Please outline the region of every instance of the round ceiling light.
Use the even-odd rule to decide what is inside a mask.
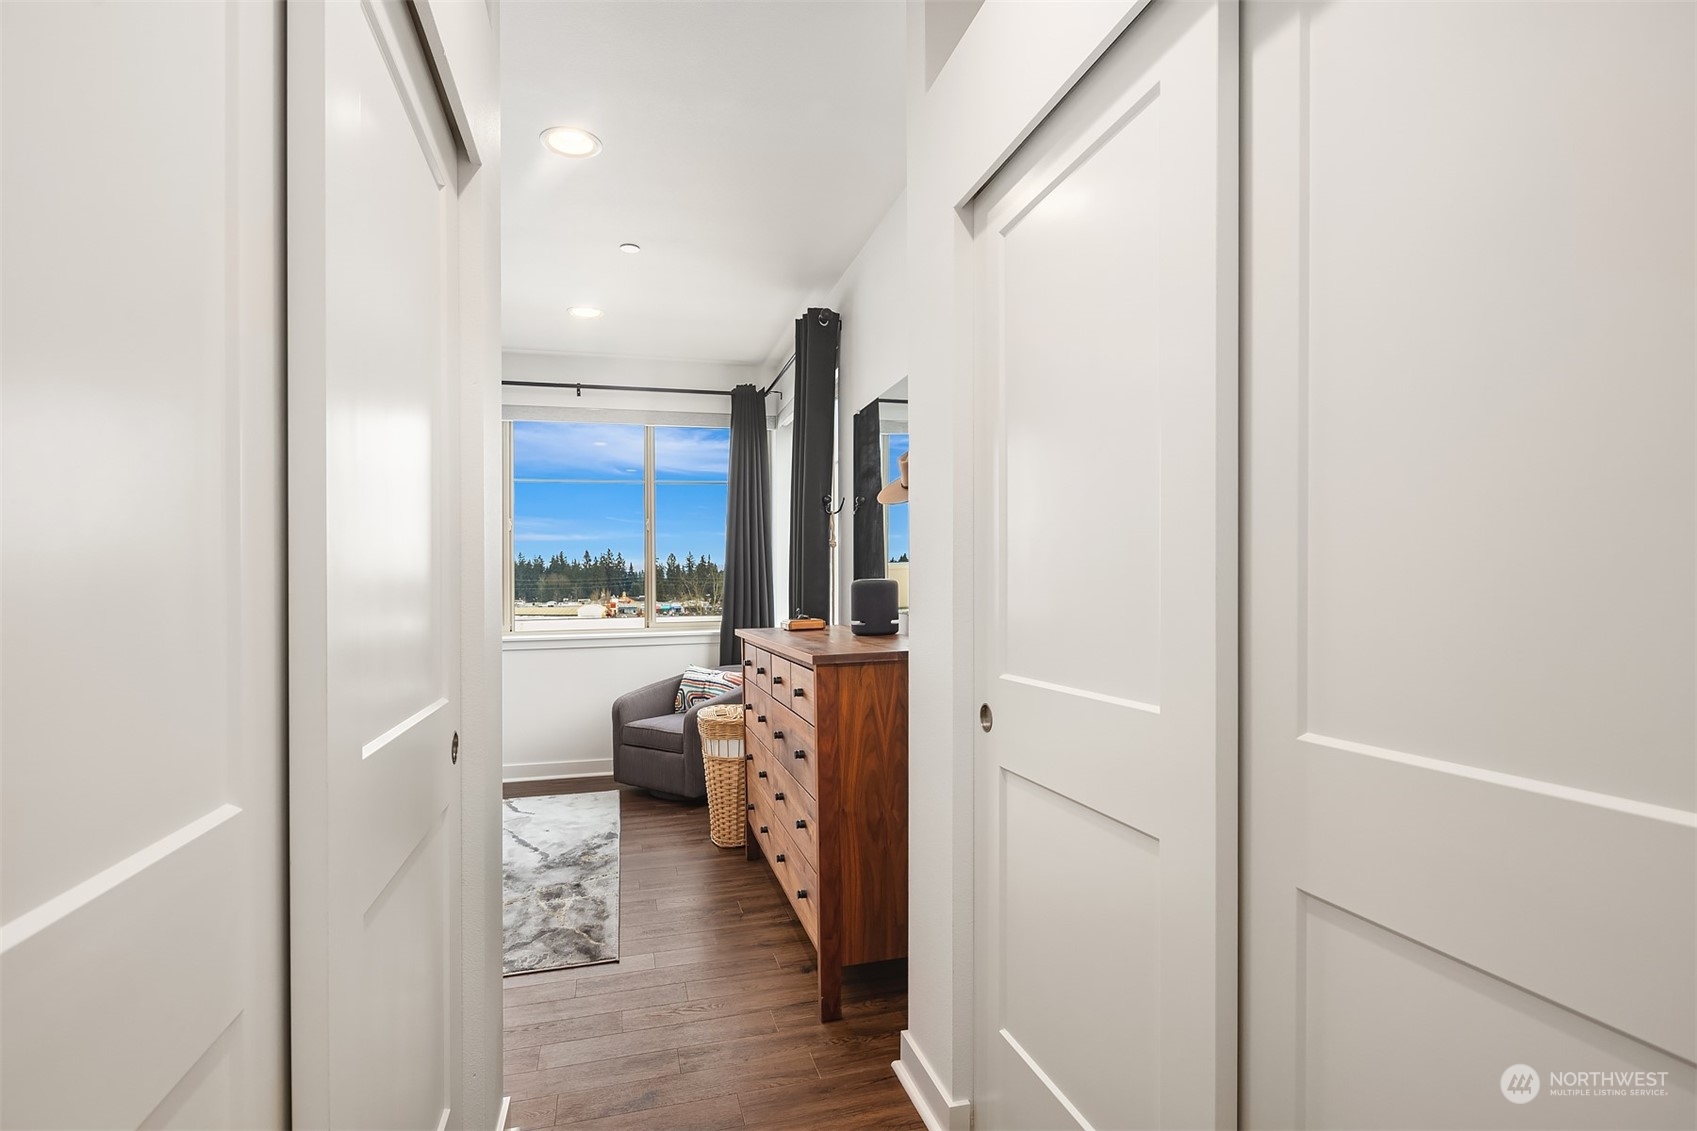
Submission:
[[[629,242],[619,244],[619,250],[627,254],[637,254],[642,250],[639,244]]]
[[[541,136],[542,143],[549,151],[558,155],[575,158],[587,158],[597,154],[603,149],[600,139],[588,131],[578,127],[558,126],[544,131]]]
[[[599,307],[581,305],[569,307],[568,312],[572,317],[587,319],[600,318],[604,313]]]

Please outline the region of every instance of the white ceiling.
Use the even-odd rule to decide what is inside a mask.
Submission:
[[[503,341],[509,349],[753,363],[766,358],[803,306],[837,281],[902,189],[904,176],[904,4],[890,0],[699,0],[690,4],[633,0],[534,1],[502,4],[503,218]],[[602,154],[579,161],[551,155],[537,141],[544,128],[579,125],[602,138]],[[567,316],[567,306],[600,306],[605,317],[589,321]],[[641,255],[620,253],[624,241],[640,243]]]

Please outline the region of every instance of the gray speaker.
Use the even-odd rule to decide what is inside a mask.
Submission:
[[[899,593],[897,581],[885,579],[859,579],[851,583],[851,628],[855,635],[889,635],[897,633],[899,628],[898,597]]]

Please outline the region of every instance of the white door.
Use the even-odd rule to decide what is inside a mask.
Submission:
[[[0,3],[0,296],[0,484],[0,1126],[7,1128],[279,1128],[287,1119],[287,981],[284,834],[283,392],[282,7],[267,3],[67,3]]]
[[[987,711],[977,746],[977,1126],[991,1129],[1225,1126],[1235,1121],[1236,209],[1236,6],[1155,0],[1058,106],[976,200],[971,215],[979,275],[977,596],[979,689]]]
[[[1690,4],[1312,4],[1249,4],[1245,17],[1246,197],[1244,802],[1244,1124],[1256,1127],[1697,1127],[1697,601],[1697,8]]]
[[[288,29],[291,886],[294,1118],[299,1127],[434,1128],[450,1119],[459,1082],[459,827],[455,762],[459,705],[457,445],[458,386],[455,143],[410,14],[399,2],[292,3]]]

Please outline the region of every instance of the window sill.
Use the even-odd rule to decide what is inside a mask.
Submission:
[[[534,632],[504,634],[502,638],[502,652],[518,651],[617,648],[678,645],[719,640],[720,630],[716,627],[711,629],[676,630],[672,631],[643,629],[622,631],[596,632],[577,631],[556,633]]]

